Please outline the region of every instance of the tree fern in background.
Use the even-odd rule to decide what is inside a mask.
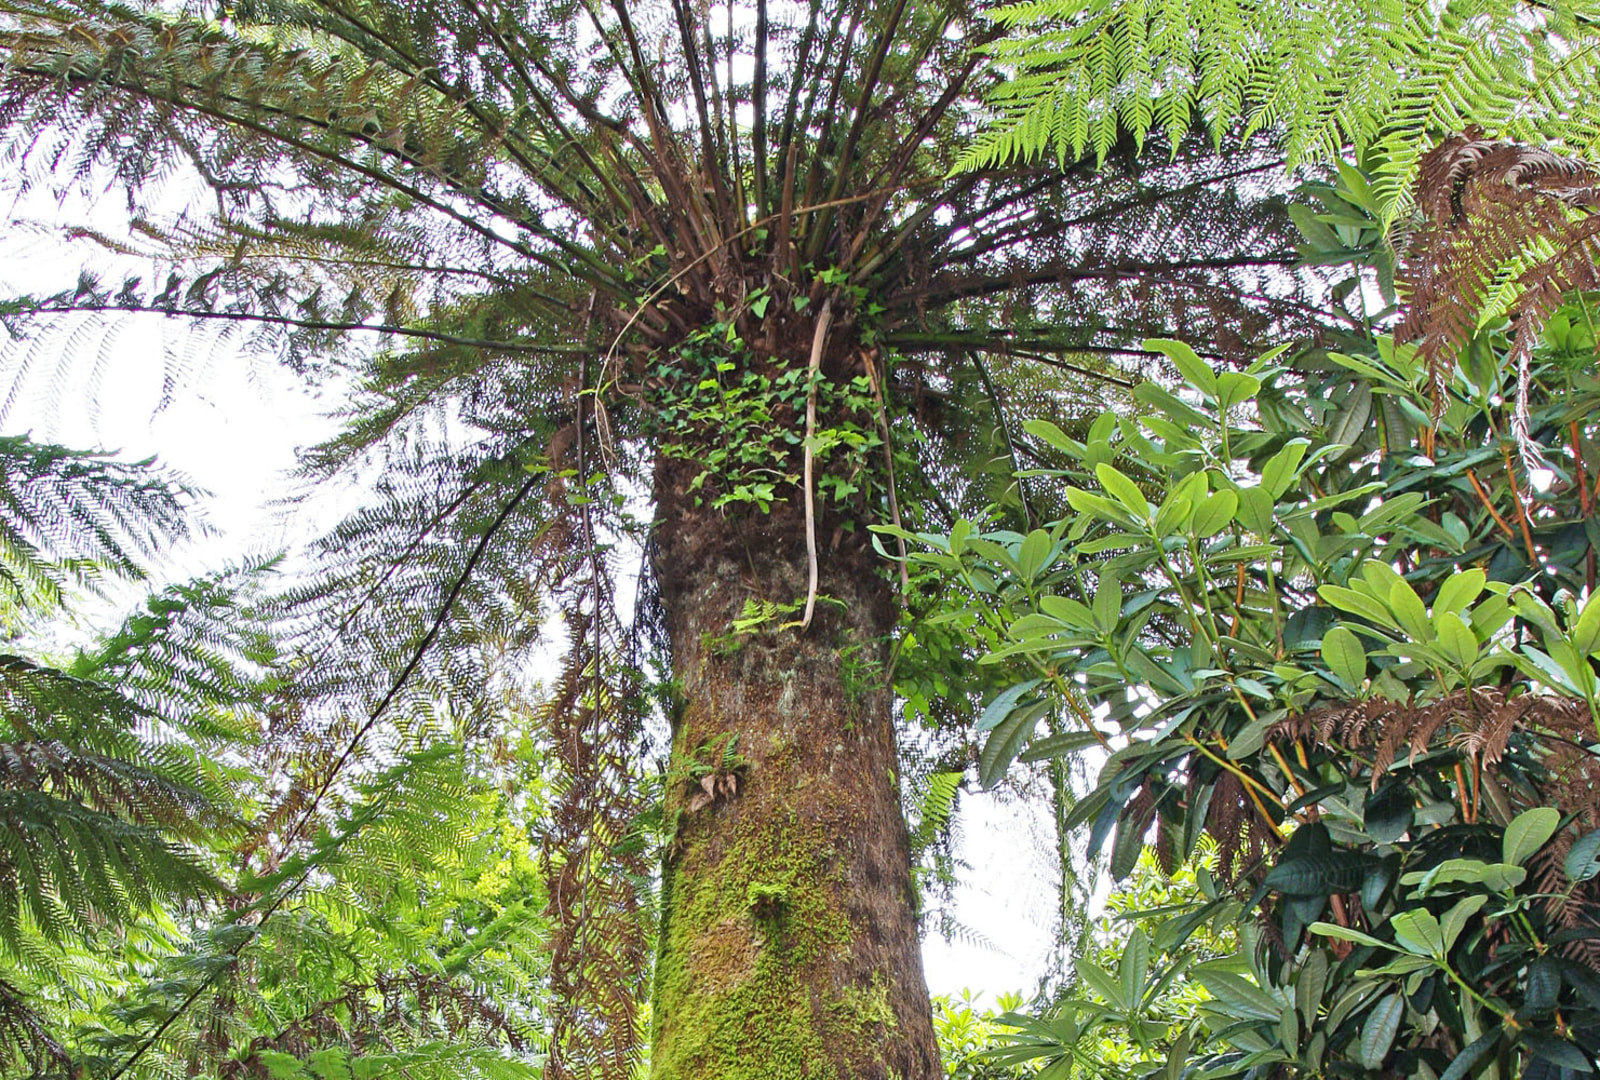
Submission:
[[[34,643],[81,585],[142,576],[145,559],[188,528],[184,491],[153,468],[19,440],[3,441],[8,580],[30,584],[9,594],[11,621],[22,630],[0,656],[0,1073],[38,1077],[299,1076],[528,1077],[539,1057],[547,961],[539,869],[527,827],[544,807],[539,754],[519,731],[515,693],[498,698],[496,749],[484,747],[481,721],[424,708],[407,708],[385,759],[330,775],[344,731],[308,718],[338,680],[309,677],[312,656],[291,650],[295,607],[272,595],[272,561],[174,585],[152,595],[119,627],[62,658]],[[150,1027],[174,1016],[175,1003],[221,987],[150,1044]]]
[[[0,613],[14,634],[0,661],[0,1056],[18,1052],[63,1063],[65,1052],[31,1006],[29,990],[65,975],[58,949],[151,913],[163,902],[189,903],[219,892],[222,884],[199,848],[226,836],[234,823],[225,807],[226,789],[201,757],[203,743],[175,738],[184,731],[104,678],[137,663],[143,645],[135,628],[126,630],[118,647],[97,655],[82,654],[66,670],[18,649],[15,632],[62,607],[74,587],[94,587],[109,578],[138,579],[145,557],[188,532],[187,490],[146,463],[127,464],[17,437],[0,439]],[[144,681],[148,693],[158,698],[183,682],[174,671],[159,679],[152,668]]]
[[[144,576],[144,563],[159,548],[184,538],[192,527],[187,511],[196,494],[180,481],[151,468],[151,462],[125,463],[106,455],[73,450],[19,436],[0,436],[0,625],[13,632],[28,614],[50,611],[63,601],[63,588],[92,587],[109,579],[138,580]]]
[[[1440,137],[1475,125],[1496,136],[1538,144],[1557,144],[1591,157],[1600,149],[1600,108],[1593,90],[1600,70],[1600,12],[1592,0],[1547,5],[1513,0],[1404,0],[1376,5],[1345,0],[1300,4],[1266,0],[1039,0],[1002,7],[993,17],[1013,35],[989,46],[992,63],[1007,78],[990,95],[998,118],[962,156],[964,168],[1044,157],[1070,162],[1091,151],[1102,160],[1124,132],[1139,142],[1154,134],[1175,148],[1194,127],[1205,127],[1217,141],[1263,131],[1281,138],[1288,164],[1327,163],[1351,152],[1373,166],[1380,199],[1390,217],[1407,201],[1423,155]]]

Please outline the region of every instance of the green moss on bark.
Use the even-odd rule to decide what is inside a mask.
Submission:
[[[832,837],[804,831],[793,816],[781,829],[748,829],[735,836],[713,872],[690,884],[674,874],[666,899],[655,991],[658,1022],[652,1055],[652,1074],[659,1080],[851,1080],[839,1072],[836,1060],[863,1060],[895,1021],[881,980],[864,987],[844,986],[824,999],[806,970],[830,949],[849,948],[854,929],[839,903],[843,884],[836,869],[841,863]],[[840,1039],[857,1040],[855,1047],[841,1047]]]

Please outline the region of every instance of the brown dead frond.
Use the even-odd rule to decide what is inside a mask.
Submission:
[[[1518,374],[1517,402],[1512,426],[1525,466],[1537,465],[1540,457],[1529,436],[1528,392],[1532,353],[1545,324],[1570,292],[1600,288],[1600,170],[1594,164],[1515,142],[1486,139],[1480,131],[1469,129],[1442,142],[1423,157],[1416,195],[1423,222],[1410,239],[1402,270],[1412,292],[1396,338],[1417,341],[1433,382],[1436,412],[1442,413],[1450,355],[1473,335],[1484,312],[1501,305],[1513,328],[1511,357]]]

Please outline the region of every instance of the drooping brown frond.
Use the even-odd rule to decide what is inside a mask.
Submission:
[[[1591,927],[1600,908],[1600,888],[1595,881],[1569,882],[1563,861],[1575,840],[1600,826],[1600,760],[1589,747],[1594,737],[1593,719],[1584,700],[1537,693],[1510,694],[1501,689],[1481,686],[1461,689],[1428,703],[1414,704],[1374,697],[1340,708],[1321,709],[1291,717],[1274,726],[1268,738],[1287,746],[1302,738],[1339,753],[1371,757],[1371,787],[1374,792],[1392,770],[1414,766],[1434,752],[1454,750],[1439,767],[1449,770],[1459,766],[1471,780],[1457,785],[1461,817],[1468,822],[1496,812],[1491,804],[1506,797],[1499,793],[1509,782],[1533,785],[1537,804],[1558,808],[1565,823],[1533,866],[1547,910],[1566,928]],[[1525,759],[1515,770],[1521,781],[1510,781],[1500,766],[1512,752]],[[1563,951],[1589,954],[1595,943],[1577,934]]]
[[[1416,200],[1423,222],[1411,237],[1403,267],[1412,291],[1397,339],[1417,341],[1434,380],[1436,409],[1443,409],[1443,388],[1452,354],[1481,328],[1504,315],[1512,324],[1511,358],[1518,369],[1518,399],[1512,425],[1526,467],[1539,464],[1529,436],[1528,390],[1531,356],[1546,321],[1569,292],[1600,288],[1600,169],[1591,163],[1520,143],[1487,139],[1471,129],[1442,142],[1422,159]]]

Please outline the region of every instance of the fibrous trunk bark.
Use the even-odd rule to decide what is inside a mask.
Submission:
[[[818,616],[806,632],[783,624],[799,618],[797,607],[737,633],[733,621],[754,611],[746,601],[792,605],[806,594],[806,555],[799,508],[779,503],[770,514],[732,518],[694,505],[671,467],[657,475],[657,560],[679,694],[666,809],[676,828],[665,862],[661,932],[653,1003],[652,1075],[659,1080],[931,1080],[941,1073],[914,916],[907,833],[899,797],[886,638],[894,617],[892,598],[860,535],[824,531]]]

